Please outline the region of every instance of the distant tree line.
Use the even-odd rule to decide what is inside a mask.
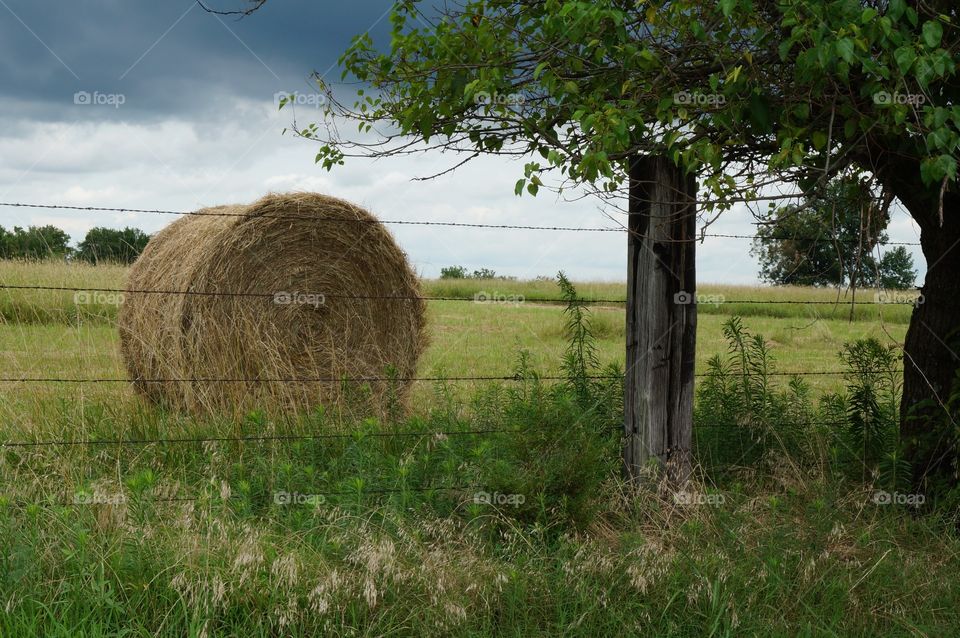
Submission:
[[[150,239],[149,235],[138,229],[126,227],[121,230],[102,227],[91,228],[75,250],[70,245],[70,237],[64,230],[51,225],[24,227],[14,226],[11,231],[0,226],[0,259],[76,259],[92,263],[112,263],[129,264],[136,260]]]
[[[499,275],[492,269],[482,268],[475,270],[471,273],[465,266],[450,266],[441,268],[440,279],[500,279],[513,280],[517,277],[510,277]]]

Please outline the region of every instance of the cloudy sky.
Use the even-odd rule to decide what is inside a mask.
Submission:
[[[381,218],[613,228],[598,201],[562,201],[551,195],[514,197],[513,184],[522,174],[522,162],[493,158],[478,159],[454,173],[425,183],[411,180],[452,166],[456,158],[439,155],[368,162],[359,159],[329,173],[314,165],[316,145],[281,133],[295,114],[288,108],[278,111],[274,96],[279,92],[311,94],[310,73],[316,70],[334,83],[341,76],[335,62],[354,35],[369,31],[377,43],[387,43],[389,0],[356,0],[347,4],[306,0],[272,0],[254,15],[241,20],[206,13],[192,0],[133,2],[126,0],[0,0],[0,202],[52,203],[86,206],[187,210],[218,204],[250,202],[269,191],[313,190],[345,198],[367,207]],[[562,233],[393,226],[392,231],[422,274],[435,277],[444,265],[460,264],[525,278],[565,271],[575,279],[625,280],[625,237],[620,233]],[[171,221],[171,216],[26,209],[0,206],[0,226],[53,224],[65,229],[77,241],[93,226],[135,226],[152,233]],[[746,240],[709,239],[697,249],[701,282],[755,283],[757,267]],[[716,233],[750,234],[752,219],[744,209],[733,209],[710,229]],[[917,231],[903,211],[894,214],[889,234],[895,241],[917,241]],[[315,110],[309,103],[296,106],[298,122],[310,121]],[[242,6],[241,0],[217,0],[207,5],[229,10]],[[915,253],[915,261],[923,271],[922,255]]]

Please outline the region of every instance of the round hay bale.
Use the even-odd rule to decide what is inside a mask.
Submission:
[[[131,270],[119,321],[122,356],[136,390],[152,401],[179,410],[205,413],[267,408],[299,411],[361,395],[376,408],[386,408],[385,400],[405,404],[419,356],[425,348],[425,307],[414,271],[388,231],[368,211],[340,199],[317,194],[271,194],[251,205],[208,208],[178,219],[154,236]],[[397,377],[398,381],[349,382],[345,379]]]

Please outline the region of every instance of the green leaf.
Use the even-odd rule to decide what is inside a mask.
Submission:
[[[736,4],[736,0],[720,0],[719,5],[720,8],[725,17],[730,17],[734,9]]]
[[[957,163],[955,158],[950,155],[942,154],[936,160],[936,164],[938,172],[952,180],[956,179]]]
[[[812,140],[814,148],[818,150],[823,150],[827,143],[827,136],[824,132],[820,131],[814,131],[812,134]]]
[[[707,36],[706,32],[698,21],[694,21],[691,26],[691,31],[694,36],[698,40],[705,40]]]
[[[922,30],[923,39],[929,48],[935,48],[939,46],[942,37],[943,31],[941,24],[937,21],[928,21],[924,23]]]
[[[912,26],[916,27],[918,23],[918,15],[916,11],[911,7],[907,7],[905,11],[905,15],[906,15],[909,22]]]
[[[843,38],[838,40],[836,44],[838,54],[848,63],[852,63],[856,60],[854,54],[855,46],[854,41],[849,38]]]
[[[788,38],[780,43],[778,47],[778,52],[781,60],[786,60],[788,56],[791,49],[796,42],[793,38]]]
[[[927,136],[926,143],[928,151],[939,150],[946,150],[949,140],[949,132],[944,128],[939,128],[930,132]]]
[[[648,69],[652,68],[658,65],[658,60],[655,53],[649,49],[646,48],[641,50],[638,57],[641,68]]]
[[[856,134],[858,127],[858,123],[856,119],[849,119],[845,121],[844,128],[844,134],[845,138],[849,140],[854,138]]]
[[[925,56],[918,59],[915,72],[916,78],[921,87],[926,88],[931,80],[935,77],[936,73],[929,56]]]
[[[931,56],[932,60],[932,68],[936,75],[942,77],[946,75],[953,67],[953,62],[949,55],[944,51],[938,51],[941,55],[934,54]]]
[[[920,171],[922,180],[928,185],[940,182],[946,177],[952,180],[956,179],[957,164],[956,159],[949,155],[939,155],[941,156],[927,158],[921,162]]]
[[[902,74],[906,74],[912,66],[916,60],[917,55],[912,46],[902,46],[894,51],[894,58]]]

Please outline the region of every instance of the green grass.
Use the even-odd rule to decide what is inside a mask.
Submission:
[[[760,466],[718,475],[700,474],[690,491],[710,497],[709,504],[679,504],[651,487],[630,491],[618,480],[617,406],[608,386],[595,388],[599,409],[587,409],[565,385],[530,380],[507,384],[419,383],[410,417],[377,421],[327,409],[294,420],[257,412],[239,420],[195,419],[145,406],[125,384],[0,383],[0,441],[221,438],[203,442],[0,447],[0,636],[255,636],[372,635],[943,636],[960,627],[960,542],[952,519],[872,503],[873,486],[826,464],[801,464],[773,448]],[[427,295],[523,295],[523,304],[430,302],[431,345],[422,362],[420,374],[455,376],[513,374],[521,350],[530,351],[524,370],[559,375],[566,343],[561,308],[535,301],[559,296],[554,283],[493,281],[425,281]],[[111,304],[75,304],[72,293],[0,290],[2,376],[123,377]],[[758,306],[743,320],[752,333],[764,335],[781,371],[841,369],[837,353],[847,341],[870,336],[892,343],[903,340],[909,307],[871,306],[849,322],[846,307],[784,305]],[[124,268],[0,263],[0,283],[120,288]],[[591,310],[601,362],[623,361],[623,308],[604,304]],[[720,330],[734,305],[700,306],[698,370],[704,372],[707,358],[728,348]],[[740,299],[832,299],[829,290],[705,287],[702,292]],[[623,296],[622,284],[577,284],[580,295],[596,299]],[[523,504],[494,506],[475,503],[476,490],[523,496]],[[839,377],[807,378],[814,396],[843,388]],[[277,492],[320,494],[311,504],[287,505],[276,502]],[[264,436],[304,438],[235,441]]]
[[[27,262],[0,261],[0,283],[7,285],[25,285],[78,288],[89,291],[79,304],[75,292],[8,290],[0,290],[0,319],[18,323],[70,323],[93,322],[110,323],[115,320],[117,308],[115,296],[108,293],[95,294],[94,288],[123,288],[127,269],[121,266],[91,266],[85,263]],[[877,300],[877,290],[860,290],[854,296],[851,292],[803,287],[734,286],[705,283],[697,290],[702,299],[698,311],[704,315],[783,318],[812,321],[834,319],[858,321],[908,324],[912,309],[909,303],[849,305],[851,301],[872,302]],[[481,293],[488,299],[507,301],[488,305],[500,307],[524,306],[559,298],[556,283],[552,281],[474,280],[424,280],[423,295],[473,298]],[[580,282],[577,289],[581,297],[588,300],[625,300],[625,285],[621,283]],[[882,298],[894,301],[909,302],[917,293],[895,292]],[[736,303],[746,301],[777,302],[816,302],[779,304]]]
[[[489,299],[508,299],[509,303],[438,301],[429,303],[430,347],[421,363],[420,376],[486,376],[507,374],[519,348],[529,349],[535,365],[546,373],[555,373],[564,345],[560,307],[536,302],[559,297],[556,282],[521,282],[505,280],[425,280],[424,295],[473,298],[482,293]],[[108,293],[88,293],[93,303],[77,303],[74,291],[0,290],[0,341],[6,369],[11,376],[123,376],[115,332],[117,299]],[[891,343],[903,343],[911,307],[899,305],[856,306],[855,321],[849,321],[849,306],[817,305],[704,304],[699,305],[698,370],[709,356],[725,349],[719,328],[729,315],[748,316],[753,331],[767,336],[784,371],[837,369],[837,352],[845,342],[871,335]],[[83,264],[0,262],[0,282],[5,284],[97,288],[123,288],[126,270],[122,267],[94,267]],[[837,292],[822,289],[718,286],[704,285],[701,294],[730,299],[836,301]],[[623,361],[624,306],[602,304],[590,307],[603,361]],[[578,294],[585,299],[623,299],[624,285],[609,283],[577,283]],[[835,379],[815,379],[818,388],[836,388]],[[861,292],[859,297],[873,300],[873,293]]]

